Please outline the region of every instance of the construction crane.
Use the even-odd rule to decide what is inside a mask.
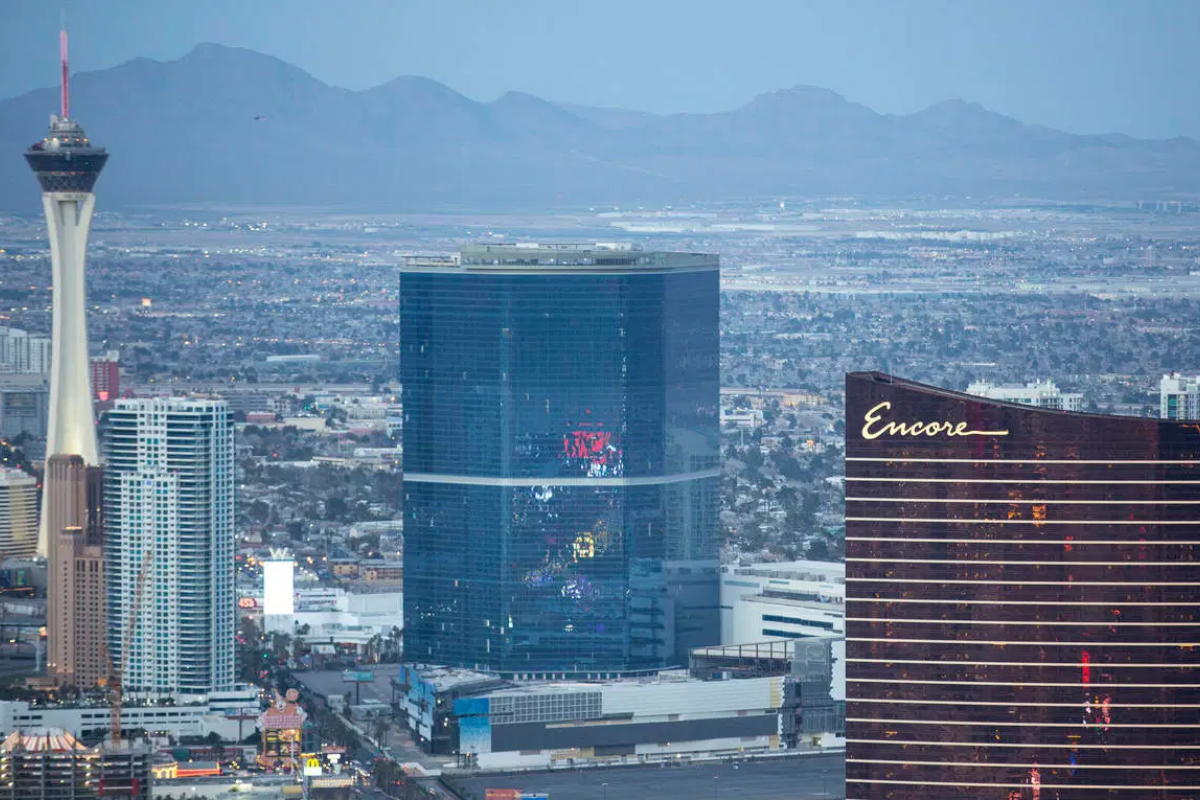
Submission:
[[[107,686],[109,695],[110,713],[110,737],[114,746],[119,745],[121,740],[121,714],[123,706],[121,671],[114,667],[110,650],[105,636],[105,654],[108,670]],[[121,640],[122,668],[128,661],[128,655],[139,614],[146,581],[154,559],[154,552],[152,548],[144,554],[140,571],[137,578],[129,617]]]

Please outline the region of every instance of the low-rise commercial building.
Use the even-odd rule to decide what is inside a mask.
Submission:
[[[355,591],[348,591],[339,587],[319,586],[299,586],[296,591],[292,613],[263,615],[263,628],[269,633],[284,633],[314,646],[329,645],[343,649],[351,646],[361,655],[375,636],[387,639],[403,628],[403,594],[388,583],[377,583],[378,592],[365,582]],[[263,607],[263,598],[256,593],[245,593],[243,597],[251,609]]]
[[[459,730],[459,751],[470,764],[483,768],[544,767],[571,762],[612,761],[618,762],[639,761],[687,755],[729,755],[780,750],[780,710],[784,700],[784,676],[725,681],[702,681],[681,673],[663,673],[655,679],[601,683],[547,683],[504,688],[453,702]]]
[[[163,733],[175,736],[205,736],[215,732],[223,741],[236,741],[253,732],[253,724],[247,726],[240,717],[254,719],[260,712],[259,690],[254,686],[241,686],[234,689],[205,696],[180,697],[172,704],[144,703],[128,703],[122,707],[121,718],[123,730],[144,730],[150,733]],[[110,707],[106,697],[70,703],[32,703],[28,701],[0,701],[0,730],[25,730],[49,727],[65,730],[74,736],[85,737],[107,734],[110,722]]]
[[[401,664],[399,668],[398,687],[402,694],[400,709],[417,744],[430,753],[450,755],[458,752],[458,727],[454,704],[457,699],[490,689],[510,685],[495,675],[470,670],[431,665]]]
[[[646,678],[589,682],[569,681],[516,683],[488,673],[421,665],[401,665],[397,686],[404,693],[400,706],[417,743],[430,753],[457,756],[460,764],[485,769],[541,768],[584,763],[638,763],[696,757],[729,756],[845,745],[845,643],[843,638],[827,637],[698,648],[690,652],[690,670],[668,670]]]

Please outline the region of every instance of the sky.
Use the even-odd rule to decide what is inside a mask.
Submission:
[[[551,100],[659,112],[709,112],[733,109],[760,93],[802,84],[825,87],[883,113],[910,113],[946,99],[961,98],[1019,119],[1078,133],[1122,132],[1141,137],[1200,136],[1200,0],[535,0],[59,0],[0,0],[0,99],[58,83],[57,30],[64,16],[70,33],[72,72],[103,69],[139,56],[172,61],[203,41],[247,47],[295,64],[326,83],[360,90],[402,75],[427,75],[476,100],[489,101],[512,89]]]

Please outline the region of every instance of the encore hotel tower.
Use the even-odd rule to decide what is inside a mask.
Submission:
[[[1200,426],[1181,422],[1052,411],[987,400],[872,373],[847,376],[847,798],[861,800],[1093,800],[1100,798],[1171,800],[1200,797]]]

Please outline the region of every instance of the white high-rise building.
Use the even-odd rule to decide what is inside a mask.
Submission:
[[[49,337],[32,334],[22,329],[7,327],[0,327],[0,372],[11,373],[50,373],[52,357],[51,341]]]
[[[1162,377],[1160,384],[1160,417],[1164,419],[1191,420],[1200,418],[1200,376],[1186,376],[1175,372]]]
[[[38,490],[35,478],[17,469],[0,468],[0,557],[31,558],[35,553],[37,542],[37,525],[38,517],[37,506]]]
[[[999,385],[981,381],[971,382],[965,393],[991,399],[1022,404],[1039,408],[1076,412],[1083,411],[1084,399],[1083,394],[1063,392],[1051,381],[1047,380],[1018,385]]]
[[[114,664],[120,664],[125,691],[150,694],[201,694],[230,688],[234,683],[234,548],[234,423],[225,400],[156,398],[119,400],[105,418],[105,504],[109,639]],[[129,652],[121,652],[124,638],[130,641]]]

